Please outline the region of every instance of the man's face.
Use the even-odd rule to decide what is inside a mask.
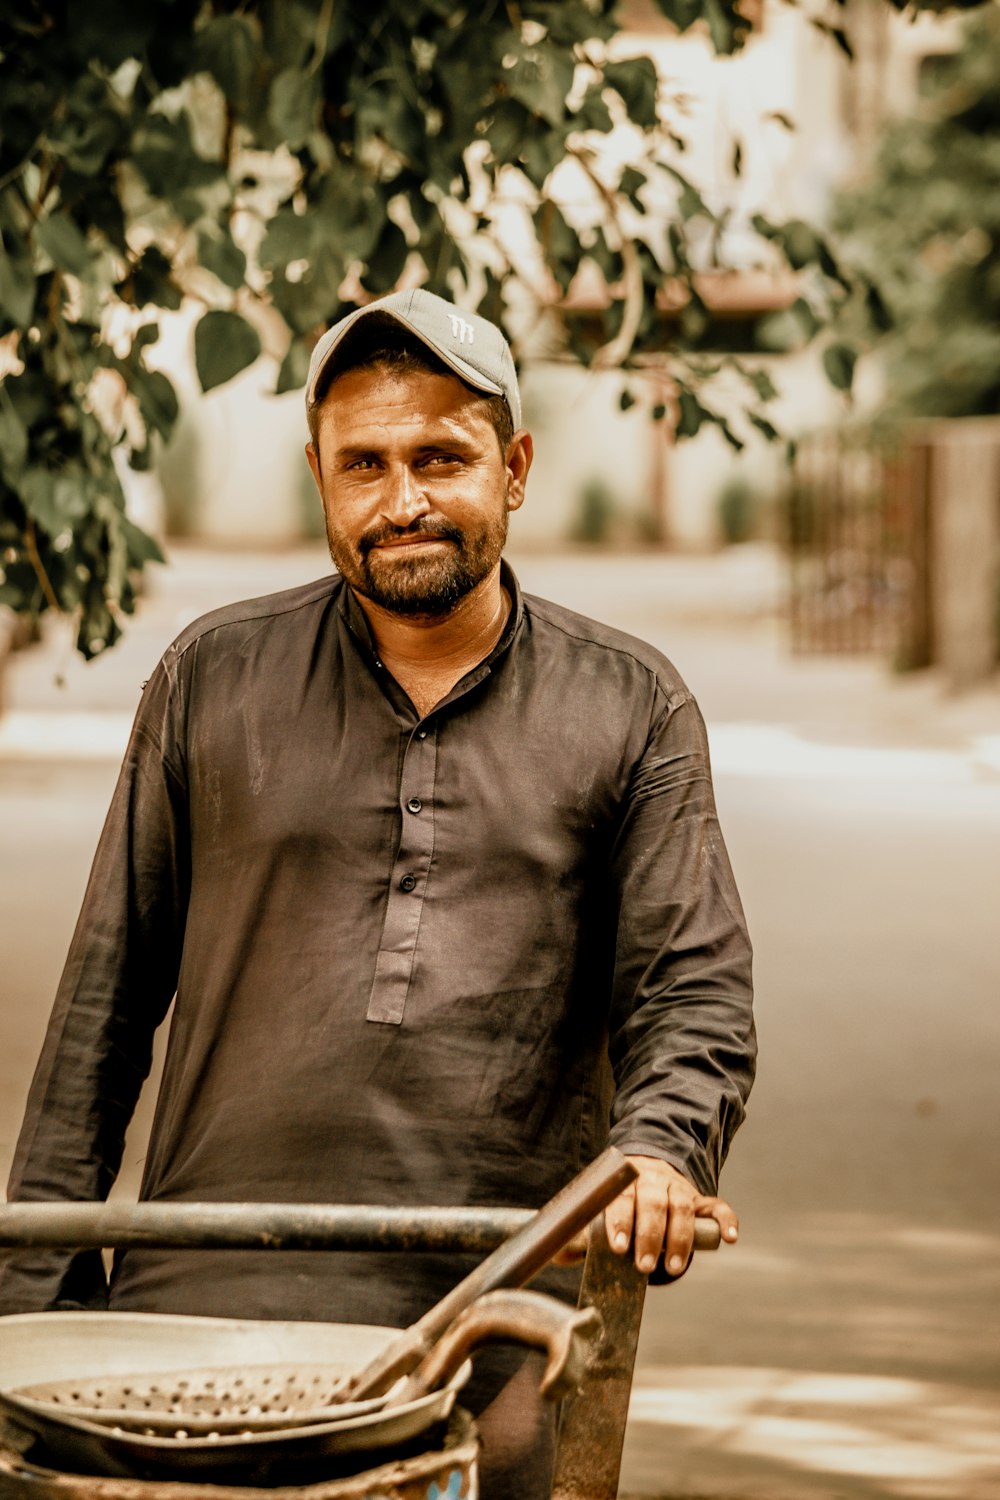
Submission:
[[[316,441],[305,450],[322,497],[331,556],[338,570],[357,593],[396,614],[432,616],[447,614],[460,600],[498,568],[510,511],[521,505],[532,445],[527,433],[516,434],[507,455],[502,454],[485,404],[456,378],[423,370],[401,372],[377,368],[350,370],[335,381],[320,411]]]

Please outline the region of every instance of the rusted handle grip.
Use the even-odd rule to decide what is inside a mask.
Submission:
[[[449,1380],[476,1349],[489,1342],[516,1342],[545,1351],[548,1357],[540,1388],[542,1395],[555,1400],[576,1390],[583,1378],[589,1346],[600,1336],[601,1320],[595,1308],[573,1309],[551,1297],[527,1290],[501,1290],[485,1294],[461,1313],[401,1387],[390,1396],[385,1406],[403,1404],[437,1389]]]
[[[721,1245],[721,1228],[717,1220],[710,1218],[704,1217],[695,1219],[694,1234],[694,1249],[698,1251],[716,1251]]]

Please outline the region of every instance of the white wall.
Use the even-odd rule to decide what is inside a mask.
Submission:
[[[202,308],[189,308],[163,319],[163,336],[150,355],[150,362],[169,372],[181,399],[182,417],[174,437],[159,466],[168,516],[177,530],[189,530],[202,539],[232,544],[285,543],[301,538],[310,509],[319,518],[319,503],[303,452],[308,436],[302,391],[273,396],[278,363],[265,355],[227,384],[204,395],[194,373],[192,349],[193,327]]]

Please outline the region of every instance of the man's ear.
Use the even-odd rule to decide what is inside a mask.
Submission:
[[[305,445],[305,454],[318,489],[322,498],[322,483],[320,462],[318,452],[312,440]]]
[[[510,511],[518,509],[524,501],[527,477],[533,458],[533,440],[527,429],[519,429],[514,435],[508,448],[505,461],[507,476],[507,506]]]

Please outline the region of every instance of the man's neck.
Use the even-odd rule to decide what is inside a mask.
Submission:
[[[430,712],[455,684],[488,655],[502,635],[511,607],[510,596],[500,583],[499,566],[445,615],[410,616],[397,614],[361,596],[356,596],[369,624],[381,662],[405,690],[422,716]]]

